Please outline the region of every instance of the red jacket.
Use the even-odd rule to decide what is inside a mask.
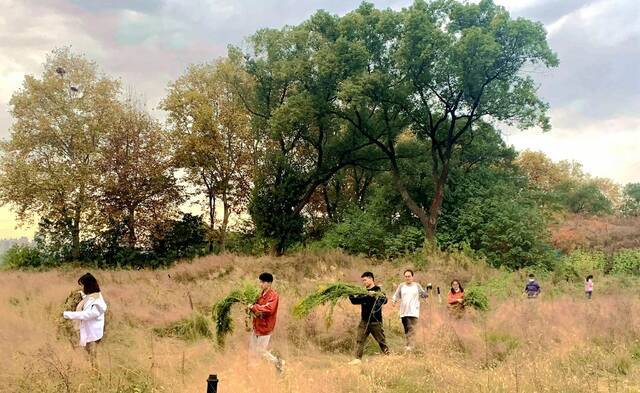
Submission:
[[[254,334],[260,336],[269,335],[274,329],[276,321],[279,299],[279,295],[271,288],[266,289],[268,290],[262,292],[256,303],[251,307],[251,311],[254,313],[253,326]]]

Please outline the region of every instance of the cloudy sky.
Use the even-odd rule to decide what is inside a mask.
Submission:
[[[207,61],[225,54],[227,45],[237,43],[257,29],[298,23],[320,8],[340,15],[358,6],[356,0],[20,0],[0,0],[0,112],[0,138],[7,138],[12,120],[8,113],[8,102],[13,92],[20,87],[25,74],[39,74],[46,54],[53,48],[68,45],[98,62],[106,73],[121,78],[124,85],[142,95],[149,109],[154,109],[163,95],[168,82],[180,75],[190,63]],[[495,0],[515,15],[541,21],[548,28],[550,45],[560,56],[560,68],[535,74],[540,86],[540,94],[550,103],[553,130],[544,134],[537,130],[523,131],[504,130],[507,140],[518,148],[544,151],[554,160],[578,160],[591,175],[611,178],[619,183],[640,182],[640,79],[635,71],[640,65],[640,0]],[[18,228],[8,208],[0,208],[0,237],[14,237],[33,233],[30,227]],[[378,6],[398,9],[410,4],[410,0],[372,0]]]

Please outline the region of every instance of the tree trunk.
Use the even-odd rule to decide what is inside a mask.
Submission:
[[[131,249],[135,248],[137,241],[135,230],[135,210],[132,208],[128,208],[127,215],[127,221],[126,226],[127,224],[128,238],[128,244]]]
[[[77,261],[80,257],[80,223],[81,211],[79,207],[75,207],[74,216],[71,230],[72,238],[72,259]]]
[[[288,236],[284,234],[280,236],[280,237],[277,241],[277,242],[272,245],[271,254],[274,256],[279,257],[283,255],[287,238]]]
[[[397,164],[393,159],[391,165],[391,170],[394,183],[395,187],[400,194],[403,201],[413,214],[417,216],[423,226],[424,231],[425,229],[425,234],[428,233],[429,223],[429,217],[428,213],[413,200],[405,186],[402,182]]]
[[[220,230],[220,247],[222,253],[226,250],[226,233],[229,219],[231,211],[226,194],[223,194],[222,198],[223,202],[223,219],[222,224]]]
[[[208,238],[209,236],[208,243],[208,247],[209,253],[212,253],[214,248],[214,239],[213,232],[214,234],[215,216],[216,215],[215,208],[215,195],[212,190],[208,190],[208,204],[209,216],[210,228]]]
[[[438,176],[434,176],[436,188],[434,197],[430,207],[427,225],[425,228],[425,233],[427,241],[432,242],[434,241],[438,220],[444,195],[444,191],[448,176],[449,166],[448,162],[445,162],[441,172]]]

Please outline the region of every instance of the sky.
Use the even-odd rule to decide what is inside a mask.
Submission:
[[[346,0],[0,0],[0,112],[0,139],[9,138],[11,122],[8,104],[13,92],[20,88],[26,74],[40,75],[46,55],[54,48],[66,46],[96,61],[107,74],[121,78],[124,86],[140,95],[151,112],[162,118],[156,106],[165,93],[168,82],[174,80],[192,63],[206,62],[225,55],[228,44],[240,44],[243,39],[262,27],[277,27],[301,22],[319,8],[337,14],[343,14],[357,7],[360,1]],[[537,72],[533,75],[539,86],[539,93],[551,106],[552,131],[544,133],[535,129],[524,131],[504,129],[505,140],[517,148],[543,151],[554,160],[577,160],[592,176],[607,177],[621,184],[640,181],[640,79],[635,71],[640,64],[640,0],[494,0],[516,17],[524,17],[542,22],[547,29],[550,46],[559,55],[560,67]],[[0,209],[0,239],[33,234],[33,226],[16,227],[15,217],[7,206]],[[398,9],[411,4],[410,0],[378,0],[372,1],[377,7]]]

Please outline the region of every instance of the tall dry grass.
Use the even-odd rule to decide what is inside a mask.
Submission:
[[[0,392],[203,392],[207,375],[217,373],[221,381],[219,392],[449,392],[470,391],[493,392],[640,392],[640,334],[640,302],[632,286],[618,286],[616,280],[607,283],[590,303],[583,299],[579,287],[564,286],[552,295],[531,302],[519,296],[522,274],[499,272],[459,256],[440,255],[427,261],[425,270],[416,273],[417,280],[445,288],[454,276],[464,281],[488,282],[495,289],[490,311],[484,315],[471,311],[461,320],[450,320],[443,305],[433,298],[423,305],[415,354],[402,354],[402,329],[393,306],[387,304],[385,327],[394,354],[382,357],[370,341],[362,366],[347,367],[354,345],[354,330],[360,311],[347,302],[337,305],[333,325],[327,329],[320,311],[303,321],[292,319],[290,309],[297,300],[321,283],[337,280],[358,282],[361,271],[372,270],[388,294],[401,279],[402,269],[420,261],[376,262],[335,253],[306,253],[277,259],[240,257],[230,255],[214,256],[156,271],[95,271],[110,308],[105,337],[98,351],[99,371],[92,370],[84,352],[58,336],[56,326],[61,304],[83,271],[0,272]],[[247,362],[247,337],[239,310],[236,316],[236,331],[222,350],[211,340],[188,341],[155,335],[154,330],[197,313],[208,315],[212,304],[244,280],[252,279],[263,270],[273,271],[282,301],[272,348],[287,360],[287,372],[279,377],[269,364]],[[549,292],[551,284],[542,280],[543,290]]]

